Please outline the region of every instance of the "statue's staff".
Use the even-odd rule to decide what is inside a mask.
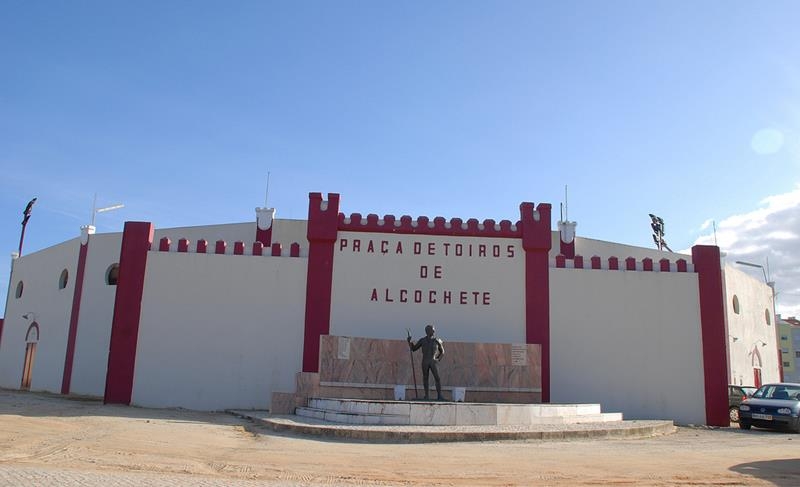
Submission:
[[[412,374],[414,385],[415,394],[415,398],[418,399],[418,394],[416,377],[414,360],[413,351],[410,349],[411,362],[412,366]],[[409,327],[407,329],[407,340],[410,344],[412,340]]]

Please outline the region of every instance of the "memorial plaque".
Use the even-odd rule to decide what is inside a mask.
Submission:
[[[350,358],[350,337],[339,337],[338,344],[337,358],[347,360]]]
[[[528,366],[527,349],[527,344],[511,344],[511,364],[514,366]]]

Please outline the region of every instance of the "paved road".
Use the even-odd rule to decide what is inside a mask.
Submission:
[[[20,487],[24,486],[37,487],[216,487],[257,487],[261,486],[278,487],[303,485],[303,482],[255,481],[224,478],[206,478],[196,475],[188,474],[184,475],[141,473],[115,472],[102,473],[87,471],[70,470],[38,466],[34,467],[6,466],[0,465],[0,487]]]
[[[75,486],[216,486],[247,487],[264,486],[409,485],[549,486],[556,485],[594,487],[730,485],[800,487],[800,435],[758,430],[680,428],[673,434],[643,439],[548,441],[503,441],[410,444],[386,442],[347,441],[276,433],[251,422],[226,414],[101,405],[98,401],[69,400],[59,396],[0,390],[0,486]]]

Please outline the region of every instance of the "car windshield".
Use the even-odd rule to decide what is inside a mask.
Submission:
[[[743,392],[748,396],[752,396],[754,394],[757,389],[754,387],[742,387]]]
[[[772,399],[800,400],[800,385],[780,384],[769,384],[763,386],[757,390],[753,396],[754,398]]]

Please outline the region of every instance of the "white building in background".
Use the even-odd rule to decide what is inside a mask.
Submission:
[[[784,381],[791,382],[800,383],[800,370],[798,367],[800,364],[800,320],[794,317],[783,318],[778,314],[779,332],[778,343],[780,348]]]
[[[727,383],[750,385],[781,380],[771,288],[721,261],[718,247],[697,245],[688,256],[575,236],[574,222],[559,222],[559,231],[551,231],[550,204],[521,203],[519,222],[340,214],[338,194],[311,193],[307,221],[274,219],[274,209],[258,208],[255,222],[157,229],[149,222],[127,222],[122,233],[98,234],[86,226],[79,237],[14,260],[4,323],[0,327],[0,387],[104,397],[105,402],[209,410],[269,407],[272,392],[293,390],[296,373],[319,370],[319,339],[322,334],[404,339],[405,329],[435,322],[440,336],[450,341],[541,344],[541,397],[544,402],[597,402],[630,418],[670,418],[682,423],[728,425]]]

